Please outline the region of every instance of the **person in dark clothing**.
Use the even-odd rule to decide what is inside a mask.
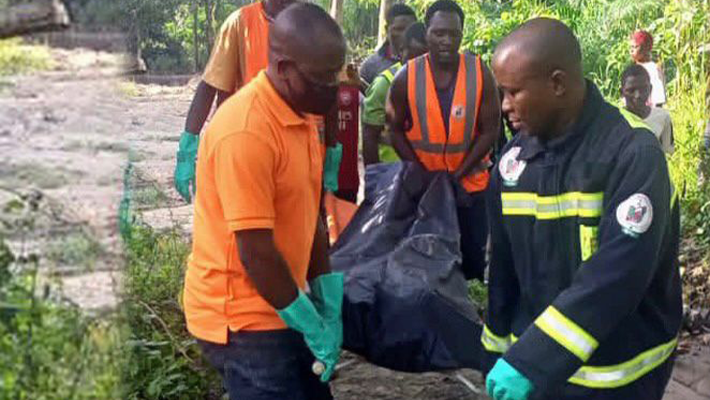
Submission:
[[[678,265],[680,214],[663,152],[656,137],[636,115],[606,103],[596,86],[583,77],[581,48],[572,31],[559,20],[540,18],[528,21],[504,39],[495,51],[492,68],[503,95],[502,109],[515,129],[520,131],[506,147],[492,177],[487,198],[492,244],[489,283],[489,305],[481,341],[490,356],[487,391],[494,400],[519,400],[536,399],[661,400],[673,367],[673,359],[682,317],[681,283]]]
[[[386,17],[386,23],[387,39],[381,47],[364,61],[360,68],[360,75],[363,87],[363,93],[371,85],[376,77],[385,70],[400,60],[402,50],[404,42],[404,35],[408,27],[417,21],[415,12],[409,6],[399,3],[393,5],[388,11]]]

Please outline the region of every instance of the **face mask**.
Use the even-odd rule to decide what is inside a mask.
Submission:
[[[330,111],[335,104],[337,99],[338,87],[338,83],[330,84],[325,84],[316,81],[310,78],[297,67],[295,67],[304,83],[307,88],[300,94],[293,93],[297,105],[303,112],[320,115],[323,115]]]

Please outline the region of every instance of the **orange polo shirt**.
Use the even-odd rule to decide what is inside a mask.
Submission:
[[[270,22],[264,10],[262,1],[243,7],[234,12],[226,19],[214,44],[210,58],[203,75],[203,80],[211,86],[226,92],[235,92],[248,83],[262,70],[266,68],[268,63],[268,35]]]
[[[196,177],[197,185],[193,233],[193,249],[188,261],[184,290],[184,307],[189,332],[197,338],[216,343],[226,343],[228,331],[285,329],[285,325],[276,312],[258,293],[247,275],[238,255],[236,240],[239,231],[254,229],[273,229],[276,246],[286,262],[297,285],[304,289],[321,196],[323,161],[318,133],[312,117],[304,117],[295,113],[276,92],[265,73],[261,72],[255,79],[226,101],[217,111],[201,140],[197,157]]]

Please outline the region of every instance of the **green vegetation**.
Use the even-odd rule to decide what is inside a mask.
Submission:
[[[113,323],[113,316],[99,319],[87,316],[75,305],[61,296],[61,292],[43,283],[39,276],[40,254],[14,254],[0,235],[0,400],[31,400],[106,399],[120,398],[121,372],[124,368],[124,357],[121,348],[125,335],[119,324]],[[4,206],[1,221],[4,226],[29,238],[39,209],[39,203],[33,198],[22,198]]]
[[[54,263],[72,266],[79,266],[91,269],[103,251],[100,244],[85,232],[81,231],[71,232],[50,243],[47,247],[45,256]]]
[[[19,39],[9,39],[5,40],[0,40],[0,77],[6,75],[13,75],[50,69],[52,65],[50,54],[48,49],[43,46],[22,44]]]
[[[671,175],[681,201],[684,242],[682,262],[684,273],[686,303],[693,305],[706,304],[710,299],[710,194],[710,163],[702,144],[702,133],[708,120],[710,107],[705,96],[710,68],[710,53],[700,50],[710,42],[710,0],[642,0],[631,2],[616,0],[581,0],[467,1],[459,0],[466,14],[466,22],[463,44],[464,48],[483,55],[484,59],[489,60],[496,45],[506,34],[525,21],[533,17],[544,16],[561,19],[575,31],[583,47],[585,72],[600,88],[609,102],[620,104],[620,80],[623,69],[632,62],[629,55],[629,36],[637,29],[646,29],[654,35],[654,59],[664,67],[667,79],[668,107],[673,119],[676,152],[668,158]],[[421,16],[431,0],[414,0],[406,2],[415,6]]]
[[[167,194],[138,178],[130,165],[124,178],[128,190],[121,204],[121,227],[126,259],[120,312],[100,318],[85,316],[78,308],[37,280],[37,267],[41,258],[76,264],[92,264],[101,252],[90,238],[81,235],[64,238],[49,246],[45,254],[13,254],[0,237],[0,399],[218,399],[221,393],[218,376],[204,364],[195,341],[186,331],[180,298],[189,243],[177,230],[159,233],[142,224],[135,210],[167,201]],[[629,62],[628,35],[639,28],[650,30],[656,39],[654,57],[663,65],[667,76],[668,104],[675,126],[676,151],[668,160],[683,210],[683,247],[682,262],[686,304],[697,307],[710,301],[710,158],[704,155],[701,142],[708,106],[705,96],[710,56],[698,50],[710,41],[710,0],[641,0],[634,2],[618,0],[459,0],[467,15],[463,48],[482,54],[488,61],[498,41],[522,22],[536,16],[551,16],[564,20],[579,34],[585,56],[585,70],[610,102],[618,103],[621,72]],[[132,35],[152,71],[189,71],[204,66],[220,24],[233,9],[251,1],[125,0],[69,0],[73,15],[82,23],[96,28],[116,26]],[[356,60],[373,51],[375,41],[378,0],[354,0],[345,2],[343,27]],[[23,73],[52,67],[46,49],[12,40],[0,42],[0,75]],[[53,171],[0,164],[2,180],[51,188],[73,176],[71,171]],[[36,204],[21,200],[5,210],[30,217],[15,218],[6,231],[31,232]],[[476,282],[469,287],[469,294],[480,306],[485,306],[486,288]],[[420,15],[433,0],[410,0]],[[127,97],[136,95],[135,88],[129,85],[120,89]],[[129,162],[136,163],[142,159],[136,152],[129,152]],[[102,151],[124,151],[121,147],[109,146]],[[330,0],[317,0],[321,5],[328,6]]]
[[[123,283],[123,300],[114,314],[90,317],[69,300],[62,297],[60,288],[46,284],[40,276],[39,265],[44,253],[15,255],[0,235],[0,400],[127,399],[132,400],[195,399],[219,399],[221,395],[219,380],[215,372],[203,364],[196,341],[186,332],[180,297],[186,257],[189,251],[188,243],[175,231],[158,234],[136,220],[124,236],[126,260]],[[32,239],[40,207],[39,200],[19,197],[4,206],[0,221],[7,230],[27,239]],[[92,241],[83,235],[70,235],[47,252],[49,258],[59,258],[65,262],[83,262],[94,253]]]
[[[220,383],[214,372],[202,363],[198,347],[194,340],[187,332],[180,302],[184,272],[184,265],[189,249],[185,240],[176,232],[158,234],[145,226],[135,223],[126,237],[127,262],[124,287],[125,295],[122,309],[129,332],[128,363],[122,379],[130,384],[125,399],[190,399],[219,398]]]

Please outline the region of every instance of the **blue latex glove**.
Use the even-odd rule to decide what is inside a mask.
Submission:
[[[333,147],[327,147],[323,175],[324,186],[326,190],[335,193],[338,189],[338,178],[341,160],[342,160],[342,144],[337,142],[337,145]]]
[[[323,319],[309,298],[304,293],[299,291],[298,297],[289,305],[283,309],[276,311],[279,315],[289,327],[303,334],[306,344],[316,359],[322,362],[325,366],[325,370],[320,376],[321,382],[327,382],[333,374],[340,355],[340,347],[338,343],[337,335]]]
[[[316,309],[322,316],[326,324],[330,326],[337,338],[338,347],[342,347],[343,335],[342,310],[342,306],[344,290],[344,274],[337,272],[331,272],[331,273],[320,275],[309,282],[311,292],[310,296]]]
[[[534,388],[532,382],[530,381],[501,357],[487,376],[486,385],[488,395],[494,400],[527,400]]]
[[[174,174],[174,180],[175,188],[186,202],[190,203],[192,195],[195,193],[195,170],[196,165],[195,161],[197,153],[199,141],[199,136],[186,131],[181,134],[177,156],[177,161]]]

